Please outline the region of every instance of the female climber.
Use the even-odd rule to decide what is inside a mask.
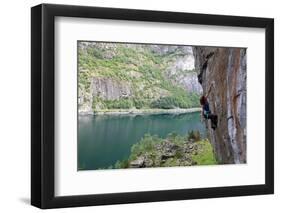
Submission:
[[[202,117],[204,117],[206,119],[210,119],[211,121],[211,127],[214,131],[217,127],[218,118],[217,115],[211,113],[211,112],[208,101],[207,99],[210,93],[212,86],[213,88],[213,83],[212,83],[208,91],[206,96],[201,96],[200,101],[200,103],[202,107]]]

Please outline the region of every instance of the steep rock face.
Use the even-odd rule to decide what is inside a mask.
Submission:
[[[164,55],[173,53],[177,51],[185,55],[191,55],[192,53],[192,48],[189,46],[183,46],[167,45],[150,45],[149,47],[152,51],[153,52],[157,54],[162,56]]]
[[[92,111],[92,107],[93,99],[96,98],[100,98],[104,100],[118,100],[121,98],[128,98],[132,96],[133,94],[132,90],[130,86],[127,82],[120,81],[109,78],[101,77],[93,77],[91,82],[89,94],[84,91],[79,91],[79,97],[78,101],[79,105],[79,112],[88,112]]]
[[[238,48],[218,48],[194,47],[193,52],[195,59],[195,67],[198,73],[198,80],[201,84],[203,89],[203,94],[206,95],[212,85],[208,99],[212,113],[218,115],[218,126],[216,130],[211,129],[210,122],[207,122],[209,137],[214,149],[217,160],[221,163],[246,163],[246,49]]]
[[[197,79],[197,74],[194,69],[194,57],[191,50],[185,55],[176,57],[174,62],[170,65],[166,71],[166,76],[176,85],[181,85],[186,91],[194,93],[201,94],[202,92],[202,88]]]
[[[183,46],[163,45],[150,45],[149,48],[154,53],[163,57],[167,56],[170,54],[174,54],[173,58],[174,59],[169,62],[169,65],[165,73],[167,78],[172,81],[175,85],[179,85],[183,87],[187,92],[190,92],[200,94],[202,93],[202,88],[200,84],[198,83],[197,79],[197,75],[195,71],[194,70],[194,59],[192,47],[188,46]]]
[[[97,78],[93,78],[92,83],[92,96],[97,97],[99,97],[106,100],[114,100],[122,98],[127,98],[131,96],[132,94],[132,92],[128,83],[120,81],[115,80],[110,78],[99,78],[95,77]]]

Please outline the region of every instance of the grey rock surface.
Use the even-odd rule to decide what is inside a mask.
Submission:
[[[195,68],[202,81],[203,94],[206,94],[209,89],[213,85],[208,99],[212,113],[218,115],[218,126],[216,130],[212,129],[209,121],[207,126],[210,140],[213,145],[218,162],[225,164],[230,163],[246,163],[246,77],[246,49],[240,48],[217,48],[195,47],[194,46],[193,51],[195,59]]]

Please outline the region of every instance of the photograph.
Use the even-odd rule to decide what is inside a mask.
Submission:
[[[224,47],[202,46],[170,44],[160,44],[90,41],[78,40],[77,45],[77,106],[78,110],[77,165],[77,171],[93,170],[170,167],[211,165],[218,166],[229,164],[247,164],[247,158],[247,111],[247,47]]]
[[[171,7],[162,8],[156,7],[140,8],[99,6],[95,5],[71,5],[42,3],[31,7],[31,66],[30,72],[31,130],[30,171],[31,182],[30,204],[42,209],[187,200],[245,196],[251,200],[248,196],[274,194],[274,125],[275,121],[274,104],[274,19],[266,6],[266,17],[247,9],[247,13],[213,12],[210,6],[202,5],[202,11],[185,9],[175,10]],[[248,205],[250,211],[257,201],[249,202],[244,198],[240,200]],[[17,104],[5,104],[10,107],[19,105],[18,94],[9,98],[17,100]],[[4,78],[9,85],[14,78]],[[229,204],[225,204],[221,209],[226,210]],[[12,127],[18,119],[12,119]]]

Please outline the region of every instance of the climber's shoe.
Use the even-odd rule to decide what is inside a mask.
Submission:
[[[217,127],[218,118],[217,115],[214,115],[211,120],[211,127],[214,131]]]

